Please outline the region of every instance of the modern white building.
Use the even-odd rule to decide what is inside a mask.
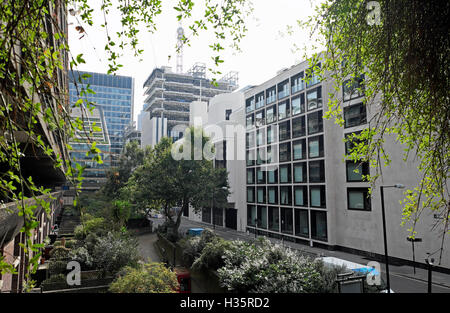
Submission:
[[[197,214],[191,209],[189,213],[190,219],[230,228],[245,231],[246,224],[245,195],[245,182],[241,174],[245,171],[245,155],[244,151],[245,141],[245,115],[243,106],[244,100],[244,94],[238,91],[233,93],[221,94],[214,97],[209,101],[209,105],[205,102],[196,101],[191,103],[189,124],[198,127],[202,127],[206,135],[209,136],[215,147],[216,154],[215,159],[215,166],[226,168],[229,174],[230,194],[228,198],[228,207],[224,209],[215,208],[213,211],[211,208],[205,208]]]
[[[403,147],[392,137],[386,137],[384,146],[392,161],[390,165],[382,168],[382,174],[372,195],[368,197],[369,184],[363,181],[362,175],[374,174],[374,169],[364,162],[356,163],[345,160],[345,152],[351,144],[343,142],[345,137],[367,128],[377,106],[373,105],[368,108],[363,104],[363,96],[356,89],[340,88],[339,95],[342,99],[345,127],[338,126],[333,119],[322,119],[327,110],[328,94],[335,92],[331,80],[320,81],[315,77],[307,84],[304,79],[308,65],[306,61],[280,72],[270,80],[245,92],[246,136],[246,174],[241,176],[246,182],[247,231],[328,249],[336,249],[374,257],[384,255],[383,234],[380,191],[379,185],[391,186],[399,183],[409,188],[416,186],[419,179],[417,165],[412,156],[403,162]],[[393,260],[404,262],[412,260],[412,243],[407,240],[407,226],[402,226],[402,205],[398,202],[404,198],[404,189],[389,188],[384,191],[388,251]],[[432,213],[425,211],[417,228],[418,236],[423,240],[415,244],[415,260],[423,264],[428,253],[435,253],[433,258],[438,259],[441,242],[442,229],[430,230],[436,221]],[[446,242],[441,261],[440,267],[450,268],[450,245]]]

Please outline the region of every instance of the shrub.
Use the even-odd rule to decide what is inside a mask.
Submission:
[[[214,241],[218,236],[214,232],[209,229],[205,229],[200,236],[190,237],[184,238],[178,242],[183,247],[183,258],[184,262],[190,266],[201,254],[203,250],[207,244]]]
[[[66,240],[65,246],[66,248],[71,249],[76,249],[82,246],[82,242],[81,242],[77,240],[68,240],[67,242]]]
[[[114,273],[118,272],[123,267],[129,265],[136,265],[139,259],[139,254],[137,248],[138,244],[136,240],[132,238],[124,236],[121,234],[114,234],[110,232],[106,236],[98,238],[91,254],[94,261],[93,262],[95,267],[105,272]]]
[[[92,267],[93,265],[93,259],[88,250],[86,247],[80,247],[76,249],[72,251],[71,251],[70,255],[71,259],[77,261],[82,265],[84,265],[88,267]]]
[[[178,285],[176,274],[168,269],[161,263],[145,263],[147,264],[140,265],[136,268],[130,267],[126,267],[119,276],[110,286],[109,291],[115,293],[171,293],[175,292]]]
[[[69,258],[70,249],[67,248],[63,246],[55,246],[50,252],[50,258],[53,260],[65,260]]]
[[[192,269],[201,270],[216,270],[225,265],[223,258],[224,251],[231,249],[231,242],[218,237],[212,239],[212,241],[207,243],[201,252],[200,256],[196,259],[192,265]]]
[[[67,265],[68,261],[66,260],[52,260],[49,262],[49,266],[48,271],[50,275],[53,275],[65,273],[67,270]]]
[[[66,283],[66,276],[63,274],[59,274],[57,275],[53,275],[43,281],[42,281],[40,286],[44,288],[51,285],[55,284]]]
[[[262,238],[258,244],[254,244],[240,241],[233,241],[227,250],[224,251],[223,257],[225,265],[218,269],[219,278],[221,285],[231,291],[243,292],[272,293],[298,293],[319,292],[321,275],[314,261],[299,254],[287,247],[282,246],[278,244],[272,244],[269,240]]]

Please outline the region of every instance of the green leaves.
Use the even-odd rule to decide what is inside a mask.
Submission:
[[[321,62],[323,70],[328,72],[328,78],[333,79],[335,93],[330,95],[326,118],[334,118],[337,124],[343,126],[342,111],[342,88],[353,84],[356,78],[364,74],[363,84],[357,90],[364,93],[364,103],[372,114],[368,118],[368,127],[359,137],[365,144],[357,144],[346,157],[356,161],[362,158],[370,161],[373,171],[370,182],[373,187],[380,176],[384,167],[390,165],[392,161],[385,150],[385,140],[389,137],[395,141],[398,148],[404,151],[403,162],[411,162],[417,160],[420,177],[418,185],[411,189],[402,202],[404,222],[413,224],[408,230],[413,235],[422,212],[426,210],[438,213],[443,219],[436,219],[433,227],[440,227],[442,238],[449,230],[449,211],[450,135],[448,125],[450,106],[448,95],[449,82],[447,69],[450,62],[450,54],[441,52],[449,49],[448,32],[440,28],[447,20],[446,13],[450,8],[448,3],[443,7],[431,1],[417,8],[413,2],[393,1],[377,1],[381,8],[380,24],[369,23],[367,17],[374,21],[373,11],[367,9],[367,2],[362,0],[337,1],[329,0],[316,8],[316,14],[305,25],[317,35],[317,41],[327,49],[322,55],[317,54],[312,58],[311,65]],[[348,79],[352,79],[348,84],[344,84]]]

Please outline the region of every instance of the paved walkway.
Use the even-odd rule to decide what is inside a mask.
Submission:
[[[139,248],[139,252],[144,261],[147,262],[149,258],[152,262],[161,262],[160,257],[158,252],[154,244],[158,239],[156,233],[152,233],[148,234],[138,235]]]
[[[416,274],[413,273],[413,267],[405,265],[401,266],[391,265],[390,263],[389,267],[390,273],[391,289],[400,293],[413,292],[418,293],[427,292],[427,270],[416,267]],[[318,256],[330,256],[361,264],[366,264],[372,260],[371,258],[339,251],[332,251],[291,242],[283,241],[285,245],[308,254]],[[438,272],[433,272],[433,280],[432,293],[450,293],[450,275]],[[247,241],[255,238],[255,234],[248,234],[223,227],[215,226],[215,232],[225,239],[232,240],[238,239]],[[205,227],[212,228],[212,225],[201,222],[195,222],[183,217],[180,227],[180,232],[184,233],[188,229],[192,227]],[[155,228],[160,223],[162,223],[162,219],[153,219]],[[385,281],[385,265],[381,264],[382,275]],[[281,242],[281,240],[271,238],[267,238],[273,242]]]

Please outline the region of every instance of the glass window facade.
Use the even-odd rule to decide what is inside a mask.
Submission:
[[[96,106],[102,110],[104,115],[111,145],[110,148],[112,155],[112,166],[115,166],[124,145],[124,141],[125,127],[131,124],[132,118],[134,86],[132,77],[122,76],[80,71],[75,71],[69,75],[69,99],[72,107],[79,99],[78,93],[88,85],[96,94],[88,94],[82,98],[94,102]]]
[[[306,239],[322,241],[327,241],[326,199],[324,147],[323,104],[322,87],[318,77],[313,77],[307,85],[305,75],[304,70],[287,79],[283,75],[283,80],[277,81],[263,90],[258,90],[253,97],[264,94],[265,106],[255,108],[255,125],[260,128],[254,133],[257,150],[266,151],[267,160],[264,165],[258,161],[254,163],[264,167],[264,175],[258,167],[254,168],[254,179],[256,186],[254,193],[254,202],[257,206],[258,216],[258,228],[265,229],[269,235],[277,238]],[[247,183],[251,185],[253,171],[247,171]],[[259,224],[262,215],[267,215],[267,219]],[[249,94],[245,105],[251,106]],[[247,130],[247,135],[253,132]],[[246,166],[253,168],[254,164]],[[252,206],[252,201],[247,204]]]

